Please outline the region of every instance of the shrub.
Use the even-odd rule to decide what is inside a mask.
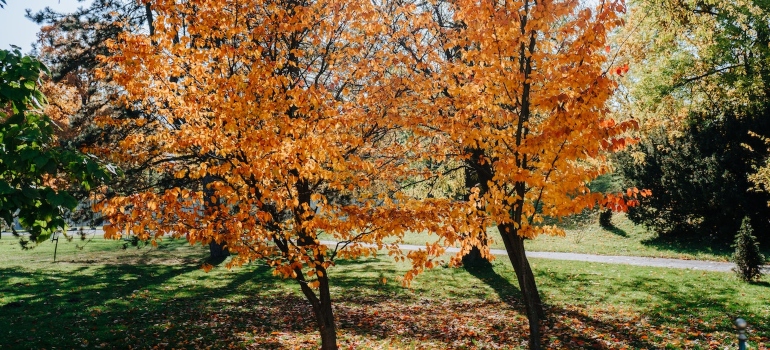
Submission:
[[[761,254],[757,240],[753,233],[749,218],[745,217],[737,234],[733,246],[736,250],[732,258],[736,265],[734,270],[741,279],[748,282],[759,280],[762,275],[761,268],[765,261],[765,257]]]
[[[625,180],[623,187],[634,187],[651,190],[652,196],[640,199],[640,205],[629,209],[628,218],[636,224],[642,224],[660,235],[671,238],[688,240],[696,238],[715,247],[721,245],[726,248],[732,241],[741,223],[740,218],[747,216],[752,218],[760,242],[770,242],[770,223],[761,219],[770,217],[770,192],[749,191],[753,186],[747,176],[755,171],[755,166],[767,158],[767,147],[760,138],[752,136],[749,131],[762,135],[770,135],[770,112],[756,112],[746,111],[732,112],[728,110],[719,115],[694,115],[688,120],[689,124],[678,135],[663,129],[648,132],[638,143],[615,158],[615,163]]]

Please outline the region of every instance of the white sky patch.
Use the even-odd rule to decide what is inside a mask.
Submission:
[[[32,45],[37,39],[37,34],[40,27],[30,20],[25,17],[25,9],[31,9],[33,13],[37,12],[47,7],[49,7],[58,12],[65,12],[69,13],[74,12],[78,7],[89,7],[93,0],[86,0],[82,1],[72,0],[7,0],[6,6],[0,10],[0,49],[11,49],[10,45],[15,45],[21,47],[22,53],[28,53],[32,50]]]

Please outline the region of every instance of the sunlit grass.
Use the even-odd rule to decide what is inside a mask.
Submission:
[[[52,264],[49,243],[28,251],[14,250],[12,239],[0,243],[0,348],[195,348],[232,346],[236,348],[315,348],[319,344],[311,312],[294,281],[273,277],[269,268],[256,264],[233,270],[217,268],[206,274],[199,267],[206,257],[207,248],[176,240],[161,241],[160,248],[120,249],[120,242],[108,241],[74,250],[77,241],[59,243],[68,258]],[[563,349],[586,348],[671,348],[704,349],[734,346],[735,336],[731,323],[733,317],[745,317],[751,325],[750,338],[754,348],[767,346],[770,335],[770,283],[746,284],[727,273],[532,259],[533,269],[549,314],[544,330],[546,347]],[[341,261],[330,270],[340,344],[344,348],[521,348],[526,338],[526,323],[513,272],[506,260],[497,259],[490,271],[440,267],[420,275],[408,289],[400,285],[399,276],[409,268],[403,263],[395,263],[386,256],[358,261]]]

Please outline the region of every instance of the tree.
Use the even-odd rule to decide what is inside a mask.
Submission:
[[[736,265],[734,270],[739,277],[746,282],[757,281],[762,277],[762,266],[765,262],[765,258],[759,249],[759,244],[756,240],[748,217],[745,217],[742,221],[740,229],[736,235],[733,247],[736,250],[733,256],[733,260]]]
[[[0,216],[12,228],[15,216],[24,228],[29,230],[29,240],[38,243],[44,241],[55,231],[67,227],[62,212],[74,209],[77,205],[77,201],[67,189],[81,187],[88,190],[110,178],[109,167],[102,167],[97,160],[81,153],[64,149],[58,146],[54,137],[54,122],[42,112],[47,102],[45,95],[39,90],[39,83],[43,73],[48,72],[41,62],[29,56],[23,56],[17,48],[12,51],[0,50],[0,147],[3,151],[0,155]],[[25,248],[28,241],[23,237],[20,241]]]
[[[767,114],[770,91],[770,54],[767,4],[763,1],[706,2],[700,1],[639,1],[632,2],[627,29],[617,36],[617,43],[621,48],[623,60],[637,67],[624,82],[625,99],[618,99],[618,108],[640,120],[644,132],[641,143],[621,158],[621,167],[630,184],[652,189],[656,196],[646,200],[629,215],[638,223],[643,222],[662,234],[683,237],[710,233],[723,245],[730,241],[740,225],[740,218],[748,214],[759,226],[768,224],[756,220],[767,215],[762,194],[746,192],[751,187],[746,179],[768,154],[758,138],[748,136],[749,132],[762,137],[768,135]]]
[[[763,105],[770,90],[769,50],[770,30],[766,25],[769,16],[767,4],[763,1],[706,2],[694,0],[670,0],[658,1],[636,0],[631,2],[627,26],[614,38],[622,59],[635,67],[623,85],[628,98],[621,107],[641,121],[643,128],[664,125],[673,136],[687,126],[687,119],[694,112],[708,117],[708,112],[728,108],[735,110],[739,105],[750,108]]]
[[[407,91],[402,60],[383,37],[388,31],[389,8],[366,2],[302,1],[294,0],[252,3],[160,0],[145,3],[154,14],[149,33],[123,33],[112,45],[105,71],[119,87],[123,104],[144,112],[136,120],[111,120],[118,125],[133,123],[153,130],[127,134],[117,155],[125,161],[145,162],[155,155],[174,160],[156,164],[151,171],[206,182],[205,188],[137,189],[106,201],[102,212],[111,219],[105,230],[107,237],[119,237],[124,232],[159,239],[165,235],[187,235],[192,243],[217,241],[234,254],[230,267],[262,259],[275,269],[275,274],[296,280],[313,310],[324,349],[337,348],[329,272],[337,259],[352,259],[377,252],[363,243],[375,244],[401,260],[412,259],[413,269],[403,278],[406,283],[420,270],[437,264],[431,259],[444,251],[437,245],[404,255],[395,244],[384,244],[385,237],[400,238],[406,230],[439,232],[451,218],[459,216],[447,200],[418,200],[403,193],[404,183],[427,174],[420,164],[424,134],[412,131],[412,107],[421,98]],[[340,242],[328,247],[318,240],[321,233]],[[158,145],[157,151],[145,152],[147,144]]]
[[[472,246],[485,247],[483,229],[494,224],[500,232],[521,289],[530,325],[530,349],[540,348],[540,321],[544,316],[541,300],[525,251],[524,241],[540,234],[564,234],[559,228],[542,224],[545,218],[566,216],[600,204],[623,206],[628,205],[621,197],[603,195],[589,192],[589,181],[610,170],[604,161],[605,153],[620,149],[632,141],[626,133],[636,126],[633,120],[619,121],[609,118],[607,102],[617,86],[610,74],[624,74],[628,67],[611,67],[606,54],[608,32],[621,24],[622,2],[603,2],[593,10],[580,7],[577,1],[544,1],[498,2],[453,1],[440,3],[439,7],[414,11],[417,15],[432,16],[432,23],[424,19],[420,25],[404,26],[402,37],[396,39],[404,51],[411,53],[415,78],[410,79],[410,89],[431,98],[422,108],[434,118],[425,125],[444,140],[446,149],[436,157],[446,157],[466,164],[477,177],[469,198],[472,205],[464,213],[472,225],[467,225],[454,237],[447,236],[447,244],[454,244],[450,239],[462,237],[465,252]]]
[[[668,135],[665,130],[650,131],[639,143],[617,157],[617,163],[628,184],[649,189],[656,195],[641,200],[639,205],[629,210],[628,217],[637,224],[643,224],[652,229],[665,239],[695,239],[725,248],[732,240],[743,216],[752,218],[760,232],[765,232],[770,227],[765,219],[770,213],[770,208],[766,207],[770,196],[765,192],[750,190],[752,185],[749,179],[755,164],[761,163],[766,154],[765,147],[760,139],[749,134],[750,130],[765,134],[770,133],[770,120],[766,113],[744,113],[725,109],[708,116],[695,115],[690,120],[690,126],[682,131],[681,135],[673,137]],[[768,235],[761,235],[761,239],[768,239]]]
[[[106,65],[98,58],[109,56],[108,42],[117,40],[119,35],[125,32],[139,32],[152,29],[152,10],[147,6],[134,0],[99,0],[93,2],[90,7],[79,9],[72,13],[58,13],[48,8],[36,13],[28,13],[27,17],[43,26],[36,48],[42,60],[52,67],[52,89],[68,91],[76,96],[80,103],[75,110],[66,114],[70,121],[67,128],[59,132],[60,140],[66,140],[68,146],[77,149],[86,149],[104,158],[115,160],[124,171],[124,175],[109,182],[110,194],[124,194],[147,188],[165,189],[178,187],[199,190],[206,186],[204,179],[176,178],[172,173],[152,170],[157,164],[186,162],[195,164],[197,159],[168,157],[158,151],[160,146],[146,142],[143,151],[154,156],[127,160],[115,155],[120,143],[130,134],[143,134],[150,135],[154,132],[152,128],[137,124],[136,119],[150,119],[154,117],[136,109],[115,102],[114,96],[122,92],[111,83],[111,75],[97,75]],[[210,258],[214,261],[224,259],[228,251],[212,239],[210,243]],[[126,119],[134,122],[110,123],[110,119]],[[75,197],[82,200],[84,193],[74,193]],[[85,210],[91,214],[90,207]]]

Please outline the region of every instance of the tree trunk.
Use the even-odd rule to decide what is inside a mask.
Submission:
[[[463,197],[463,201],[468,201],[470,197],[471,192],[474,187],[478,187],[480,196],[482,196],[488,191],[488,181],[491,180],[491,169],[483,164],[480,160],[484,153],[481,149],[465,149],[470,155],[470,159],[466,161],[467,166],[464,169],[465,193]],[[461,258],[464,267],[479,268],[487,268],[491,267],[491,263],[487,259],[483,258],[479,247],[475,246]],[[485,228],[482,228],[479,238],[485,246],[488,242]]]
[[[481,250],[477,246],[473,246],[471,250],[466,254],[462,258],[463,267],[470,268],[486,267],[490,265],[488,261],[482,257]]]
[[[529,349],[536,350],[540,349],[541,336],[540,331],[540,320],[546,317],[530,265],[526,256],[523,238],[519,237],[512,225],[498,225],[502,237],[511,263],[515,271],[526,309],[530,330]]]
[[[213,177],[210,175],[203,176],[202,183],[201,183],[204,195],[204,210],[208,213],[214,205],[211,201],[214,195],[214,190],[209,187],[213,181]],[[220,260],[220,261],[229,256],[229,250],[221,244],[212,239],[209,243],[210,253],[209,259],[212,260]]]
[[[336,330],[329,287],[329,281],[326,270],[318,267],[318,271],[322,273],[323,277],[318,277],[319,285],[318,291],[319,295],[317,296],[313,289],[308,286],[301,270],[296,269],[297,275],[297,281],[300,282],[301,289],[306,298],[311,304],[321,338],[322,344],[321,349],[326,350],[337,350]]]
[[[222,245],[213,240],[209,242],[210,254],[210,259],[220,259],[228,257],[230,255],[228,249]]]
[[[322,349],[327,350],[337,350],[336,330],[329,288],[328,278],[324,270],[324,277],[319,278],[320,284],[319,288],[320,302],[319,312],[317,312],[316,317],[321,335],[322,341]]]

